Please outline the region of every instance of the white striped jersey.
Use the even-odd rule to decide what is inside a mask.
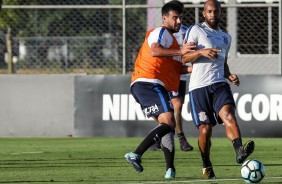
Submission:
[[[197,60],[193,62],[193,69],[190,78],[189,87],[189,91],[210,85],[214,83],[221,82],[226,82],[224,75],[224,63],[229,51],[230,46],[231,42],[231,36],[225,32],[220,29],[216,30],[209,28],[205,22],[202,22],[189,28],[185,35],[185,39],[189,42],[196,42],[196,50],[207,48],[217,48],[221,50],[218,54],[218,58],[215,60],[211,60],[206,57],[201,56]]]
[[[184,40],[185,35],[186,31],[187,33],[188,27],[182,24],[181,25],[179,32],[173,34],[175,37],[178,43],[180,48],[181,48]],[[188,74],[182,74],[180,78],[180,80],[186,81],[188,78]]]

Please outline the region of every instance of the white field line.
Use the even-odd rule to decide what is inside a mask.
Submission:
[[[175,181],[171,180],[163,181],[155,181],[149,182],[151,181],[147,181],[144,183],[140,182],[132,183],[127,183],[130,184],[158,184],[175,183],[207,183],[211,182],[212,183],[216,182],[231,181],[244,181],[241,178],[239,179],[223,179],[207,180],[187,180],[179,181],[181,180]],[[282,175],[281,177],[266,177],[262,180],[264,181],[267,180],[278,179],[282,179]]]
[[[26,154],[40,154],[44,152],[42,151],[38,151],[36,152],[21,152],[11,153],[11,155],[15,155]]]

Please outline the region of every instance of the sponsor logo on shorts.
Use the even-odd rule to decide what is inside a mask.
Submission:
[[[155,105],[148,107],[143,110],[146,115],[152,114],[156,114],[154,113],[159,112],[158,106],[155,104]]]
[[[199,116],[199,120],[203,122],[207,120],[206,112],[201,111],[198,115]]]

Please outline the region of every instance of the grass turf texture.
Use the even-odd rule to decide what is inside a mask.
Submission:
[[[177,171],[175,180],[168,181],[164,179],[165,169],[165,165],[163,153],[159,151],[152,151],[148,150],[143,156],[142,162],[144,169],[143,173],[138,173],[123,158],[124,154],[132,150],[138,145],[142,138],[97,138],[95,137],[91,138],[0,138],[0,183],[29,183],[33,184],[52,183],[111,183],[194,183],[229,183],[233,184],[238,183],[245,183],[240,178],[240,167],[235,160],[235,154],[231,143],[225,138],[212,138],[212,147],[211,158],[214,166],[214,170],[218,179],[214,181],[202,181],[201,165],[201,161],[196,138],[189,138],[189,142],[194,146],[193,152],[184,152],[180,150],[178,141],[176,138],[176,149],[175,164]],[[274,138],[254,138],[256,145],[255,152],[249,157],[260,160],[266,166],[266,175],[262,183],[282,183],[282,139]]]

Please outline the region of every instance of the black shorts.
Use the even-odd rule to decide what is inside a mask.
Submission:
[[[217,123],[222,123],[222,122],[218,115],[222,107],[227,104],[231,104],[235,106],[234,98],[233,97],[232,92],[228,83],[224,82],[220,82],[211,85],[193,90],[189,92],[190,103],[192,116],[194,122],[196,126],[203,124],[211,123],[214,127]]]
[[[135,82],[131,87],[130,89],[131,93],[137,102],[140,104],[143,111],[147,116],[148,117],[157,116],[165,112],[173,112],[173,110],[172,106],[168,92],[165,87],[161,85],[156,83],[142,82]]]
[[[170,91],[169,93],[171,98],[173,99],[174,98],[181,98],[183,103],[184,103],[186,92],[186,81],[182,80],[180,80],[180,82],[179,86],[178,91],[174,92],[175,91]]]

